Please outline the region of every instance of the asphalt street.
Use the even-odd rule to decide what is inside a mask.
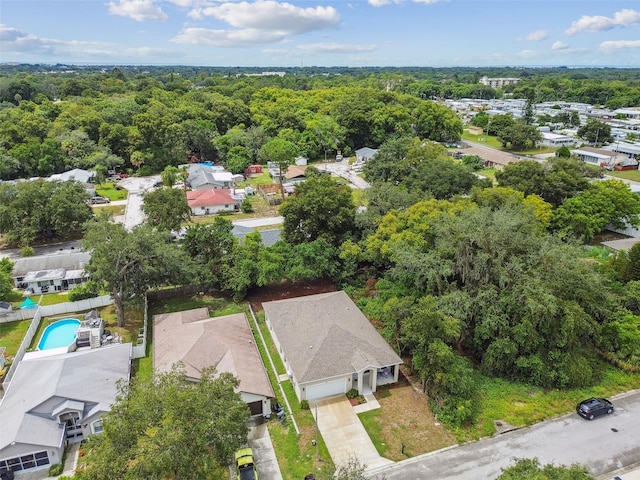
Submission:
[[[614,398],[615,413],[597,418],[592,421],[585,420],[573,413],[528,427],[478,441],[415,457],[382,469],[370,471],[368,477],[372,479],[385,478],[389,480],[448,480],[473,480],[494,479],[517,458],[538,458],[541,464],[552,463],[558,465],[582,464],[595,476],[600,476],[640,462],[640,389]]]

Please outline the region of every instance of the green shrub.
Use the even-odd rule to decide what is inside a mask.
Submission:
[[[358,396],[358,390],[354,388],[351,388],[346,394],[347,397],[351,399],[359,397]]]
[[[144,165],[138,170],[137,175],[137,176],[142,177],[149,176],[153,174],[153,170],[150,166],[146,165]]]
[[[303,410],[309,410],[309,404],[307,400],[302,400],[300,403],[300,409]]]
[[[33,247],[27,246],[23,246],[25,247],[20,248],[20,255],[23,257],[31,257],[35,255],[35,251]]]
[[[252,201],[247,198],[245,198],[242,203],[241,206],[241,211],[244,213],[251,213],[253,212]]]
[[[50,467],[49,472],[49,476],[52,477],[56,477],[62,474],[63,470],[63,465],[61,464],[55,464]]]
[[[74,287],[69,293],[69,301],[77,301],[92,298],[99,296],[100,290],[96,282],[89,281],[84,284]]]

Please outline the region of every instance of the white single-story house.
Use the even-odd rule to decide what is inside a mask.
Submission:
[[[583,147],[571,151],[572,155],[577,156],[581,161],[602,167],[606,167],[625,166],[633,163],[637,165],[637,161],[635,159],[631,159],[628,155],[598,148],[590,147]]]
[[[75,181],[81,183],[86,184],[90,183],[95,176],[96,172],[82,169],[73,169],[59,174],[54,174],[47,178],[47,180],[52,181]]]
[[[344,291],[333,292],[262,303],[267,324],[299,400],[313,400],[325,397],[344,394],[353,388],[361,394],[376,391],[377,386],[397,382],[402,360],[388,344]]]
[[[215,367],[217,373],[227,372],[232,374],[240,380],[239,391],[243,400],[249,406],[252,416],[264,416],[271,412],[271,401],[275,396],[255,342],[252,331],[245,314],[238,314],[211,318],[207,307],[184,311],[155,315],[153,319],[153,358],[155,371],[168,372],[175,363],[181,361],[184,365],[187,377],[196,382],[201,377],[202,369],[206,367]]]
[[[193,190],[224,189],[230,189],[234,184],[234,176],[231,172],[221,171],[215,171],[202,169],[190,174],[187,179],[188,183]]]
[[[569,147],[575,145],[575,139],[569,136],[549,132],[541,131],[542,139],[541,144],[548,147],[559,148],[564,146]]]
[[[64,252],[47,255],[20,258],[15,261],[12,272],[15,287],[21,289],[32,288],[34,293],[43,293],[55,291],[67,290],[85,282],[90,278],[83,270],[90,260],[92,254],[82,251],[74,251],[72,252]]]
[[[24,289],[36,294],[47,293],[58,291],[65,291],[71,289],[76,286],[87,282],[90,277],[84,270],[67,270],[63,268],[30,272],[24,276],[21,284],[24,285]]]
[[[92,183],[96,173],[95,171],[89,171],[82,169],[74,169],[61,173],[52,175],[45,180],[50,181],[75,181],[81,183],[89,196],[95,196],[95,184]]]
[[[129,381],[130,375],[132,344],[114,344],[114,345],[98,349],[88,349],[70,353],[47,355],[45,351],[27,353],[19,364],[0,404],[0,470],[10,470],[16,472],[41,470],[43,474],[40,478],[46,478],[50,465],[61,463],[66,444],[80,441],[93,434],[102,432],[102,416],[110,410],[118,392],[117,381]]]
[[[355,152],[356,160],[365,162],[369,160],[374,157],[377,153],[379,149],[375,149],[368,147],[362,147],[364,148],[357,149]]]
[[[293,184],[300,183],[306,181],[306,166],[293,165],[289,165],[284,173],[282,181],[284,183]],[[280,172],[279,168],[269,168],[269,173],[272,179],[276,183],[280,183]]]
[[[187,202],[193,214],[197,216],[213,214],[225,210],[235,210],[239,204],[239,200],[233,198],[229,189],[214,189],[212,190],[194,190],[186,192]]]

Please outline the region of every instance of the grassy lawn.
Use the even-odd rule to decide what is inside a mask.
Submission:
[[[496,179],[495,175],[497,170],[494,168],[485,168],[475,172],[479,174],[490,179],[491,179],[494,184],[496,183]]]
[[[34,295],[33,300],[43,306],[46,305],[51,305],[68,302],[68,290],[63,292],[56,292],[44,294],[37,300],[38,295]]]
[[[468,130],[464,130],[461,138],[464,140],[468,140],[472,142],[480,143],[499,150],[520,155],[532,155],[548,153],[552,153],[556,151],[556,148],[543,146],[534,148],[529,150],[519,151],[511,150],[503,147],[502,144],[497,137],[485,134],[481,135],[474,135],[469,133]],[[464,153],[464,149],[460,150]]]
[[[5,323],[0,323],[0,346],[5,347],[6,349],[5,354],[12,357],[16,354],[21,343],[28,329],[31,322],[31,318],[26,320],[22,320]]]
[[[389,387],[382,387],[375,394],[381,408],[362,413],[358,415],[380,455],[391,460],[398,461],[421,454],[437,450],[457,443],[455,435],[443,425],[438,424],[437,420],[429,409],[426,396],[404,380]],[[402,454],[402,443],[406,444],[405,453]]]
[[[513,383],[499,379],[482,377],[481,391],[483,395],[480,415],[476,425],[462,429],[456,433],[460,441],[466,441],[484,437],[495,433],[494,421],[499,420],[518,427],[529,425],[551,418],[573,412],[576,404],[582,400],[593,396],[600,397],[610,397],[623,392],[638,388],[640,384],[640,373],[627,373],[603,363],[603,376],[600,384],[585,388],[566,390],[548,390],[523,384]]]
[[[111,205],[105,204],[103,205],[94,205],[93,207],[94,211],[107,212],[112,216],[120,216],[125,215],[126,205]]]
[[[113,183],[108,182],[102,184],[96,185],[96,195],[104,197],[109,199],[112,201],[118,200],[122,200],[126,199],[128,194],[127,190]]]
[[[169,313],[187,310],[204,307],[208,307],[210,311],[210,316],[214,317],[246,312],[247,308],[245,304],[234,303],[229,299],[225,297],[208,295],[192,295],[160,300],[149,304],[149,317],[161,313]]]
[[[608,175],[617,178],[633,181],[640,182],[640,171],[636,170],[627,170],[625,171],[616,171],[604,172]]]
[[[473,135],[468,132],[468,130],[464,130],[461,138],[464,140],[468,140],[472,142],[481,143],[487,146],[500,150],[507,151],[502,147],[502,143],[495,137],[486,134],[480,135]]]

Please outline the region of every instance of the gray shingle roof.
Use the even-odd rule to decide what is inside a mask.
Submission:
[[[64,253],[38,256],[21,258],[15,260],[12,275],[14,277],[24,276],[28,272],[34,272],[38,271],[59,269],[74,270],[83,270],[89,262],[91,255],[89,252],[79,251],[72,253]]]
[[[334,292],[262,303],[263,307],[277,339],[297,381],[304,383],[357,372],[369,366],[378,368],[403,363],[400,358],[375,329],[344,291]]]
[[[275,396],[262,362],[245,314],[239,314],[210,318],[207,307],[196,309],[158,315],[154,316],[154,368],[160,372],[169,371],[175,362],[183,361],[187,375],[192,378],[200,378],[203,367],[212,366],[219,372],[229,372],[240,380],[239,391],[256,394],[271,398]]]
[[[62,443],[63,432],[53,412],[68,400],[75,404],[84,404],[84,418],[99,411],[107,412],[114,401],[117,393],[117,381],[121,379],[129,380],[132,345],[128,343],[64,354],[44,356],[27,354],[18,366],[0,406],[0,451],[13,442],[43,446],[59,447]]]

